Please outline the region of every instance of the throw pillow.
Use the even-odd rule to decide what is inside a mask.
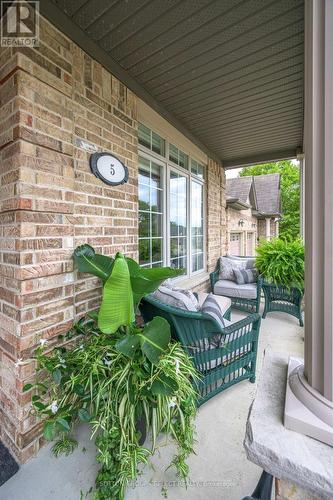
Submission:
[[[225,257],[232,259],[240,261],[246,261],[245,268],[247,269],[251,269],[255,267],[255,262],[256,258],[254,257],[235,256],[233,255],[227,254],[227,256]]]
[[[189,311],[198,311],[199,308],[197,300],[196,304],[191,297],[190,299],[187,293],[188,291],[172,289],[168,287],[162,285],[153,293],[153,297],[158,300],[167,305]],[[196,300],[194,296],[192,297]]]
[[[233,270],[235,279],[238,285],[242,285],[257,282],[258,278],[258,272],[256,269],[252,268],[253,269],[235,269]]]
[[[169,280],[164,281],[162,286],[168,287],[170,289],[180,292],[188,297],[189,300],[191,301],[195,308],[195,310],[199,310],[200,308],[198,300],[192,291],[187,289],[183,289],[178,287],[175,287],[171,279],[167,279]]]
[[[201,312],[209,315],[215,319],[220,325],[223,329],[226,325],[226,321],[224,317],[220,307],[213,294],[209,293],[201,307]]]
[[[219,268],[220,270],[219,275],[219,279],[224,280],[226,280],[235,281],[235,277],[233,271],[235,269],[245,269],[247,261],[246,260],[234,259],[226,257],[220,257],[219,262]]]

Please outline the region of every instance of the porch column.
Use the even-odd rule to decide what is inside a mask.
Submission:
[[[333,445],[333,194],[333,29],[333,0],[306,0],[305,5],[305,155],[306,160],[305,171],[305,284],[305,353],[304,366],[300,366],[290,374],[289,383],[293,394],[302,405],[298,407],[298,412],[288,413],[288,397],[286,401],[285,420],[286,426]]]
[[[304,177],[305,167],[304,154],[302,154],[297,156],[298,161],[299,159],[300,181],[300,234],[303,239],[304,239],[305,235],[305,181]]]
[[[271,236],[270,225],[270,218],[267,218],[265,219],[266,223],[266,239],[269,240]]]

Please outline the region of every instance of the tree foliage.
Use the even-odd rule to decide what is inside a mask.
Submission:
[[[280,237],[292,239],[299,237],[300,233],[300,171],[298,166],[294,164],[289,160],[262,164],[243,168],[239,176],[251,176],[264,175],[274,173],[279,173],[281,177],[281,194],[282,216],[280,223]]]

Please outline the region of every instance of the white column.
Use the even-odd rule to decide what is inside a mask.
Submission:
[[[269,240],[271,236],[270,223],[270,218],[267,218],[265,219],[266,223],[266,239]]]
[[[278,237],[279,235],[279,221],[280,220],[276,219],[275,224],[275,236]]]
[[[289,381],[293,395],[301,405],[295,413],[288,406],[288,396],[286,401],[285,420],[286,426],[333,445],[333,194],[333,24],[333,0],[306,0],[305,5],[305,157],[305,250],[305,352],[304,367],[300,366],[291,373]]]
[[[302,154],[303,155],[298,155],[297,158],[299,161],[300,167],[299,165],[300,171],[300,234],[303,239],[305,238],[305,164],[304,155]]]

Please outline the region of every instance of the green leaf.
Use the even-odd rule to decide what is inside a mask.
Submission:
[[[23,392],[26,392],[30,390],[33,386],[33,384],[27,383],[29,384],[25,384],[23,387]]]
[[[94,249],[88,244],[85,244],[78,247],[74,250],[73,257],[75,263],[79,271],[92,274],[102,279],[104,283],[106,282],[111,273],[114,261],[114,259],[110,257],[99,254],[96,254]]]
[[[59,385],[61,381],[62,375],[60,369],[55,369],[52,373],[52,377],[55,383]]]
[[[142,298],[146,295],[153,292],[167,279],[176,277],[186,272],[182,269],[175,269],[167,267],[161,268],[142,269],[134,259],[126,258],[131,278],[131,284],[133,292],[134,305],[137,306]]]
[[[153,383],[151,387],[151,392],[155,395],[169,395],[173,394],[177,391],[179,386],[177,382],[171,378],[165,375],[160,375]]]
[[[115,347],[117,350],[126,356],[132,359],[134,358],[136,352],[140,345],[140,337],[136,334],[132,334],[130,335],[126,335],[116,342]]]
[[[55,426],[54,422],[46,422],[44,425],[43,429],[43,433],[46,440],[50,441],[54,438],[55,430]]]
[[[70,426],[66,419],[62,418],[58,418],[56,422],[57,425],[60,429],[60,431],[65,432],[71,431],[70,430]]]
[[[121,326],[127,326],[134,322],[135,318],[133,304],[133,298],[129,271],[127,263],[123,255],[119,252],[116,256],[111,274],[104,285],[102,304],[99,311],[98,322],[98,326],[103,333],[113,333]]]
[[[40,396],[38,395],[33,395],[32,398],[32,402],[35,402],[40,400]]]
[[[156,316],[153,320],[146,325],[141,334],[138,334],[140,338],[141,344],[141,348],[144,353],[151,363],[156,364],[161,356],[165,351],[171,339],[170,326],[168,322],[162,317]]]
[[[89,422],[91,417],[90,416],[89,412],[84,408],[81,408],[78,412],[79,419],[83,422]]]
[[[34,401],[32,402],[33,406],[34,406],[39,410],[44,410],[46,407],[47,406],[38,401]]]

